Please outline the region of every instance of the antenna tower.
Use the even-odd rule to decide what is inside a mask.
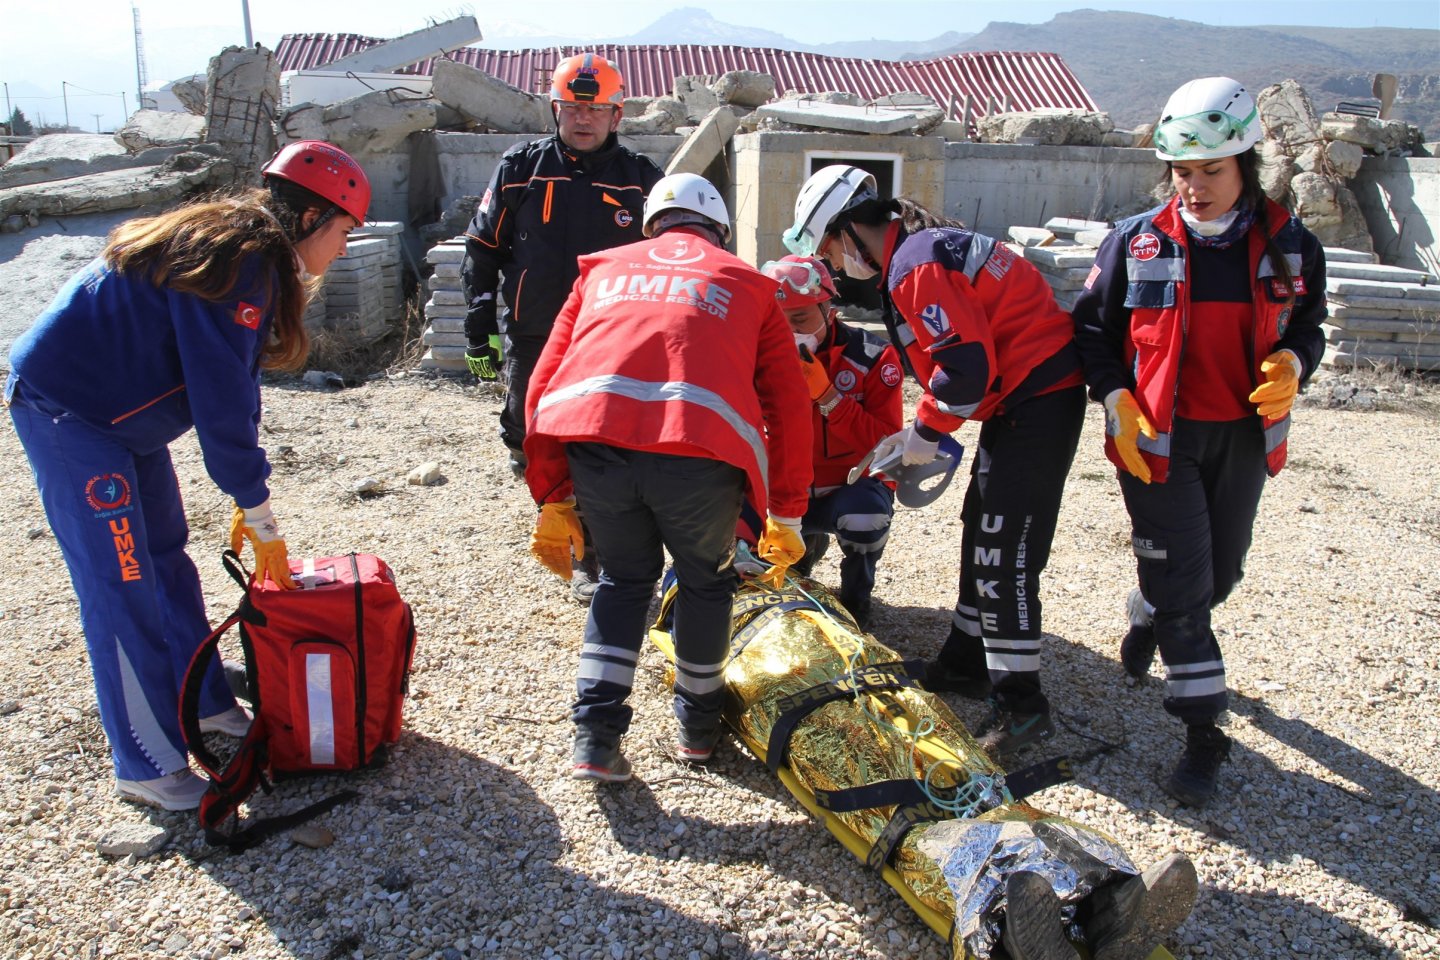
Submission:
[[[139,8],[132,4],[132,8],[134,27],[134,39],[137,81],[137,95],[138,109],[145,109],[147,105],[145,90],[148,79],[144,51]]]

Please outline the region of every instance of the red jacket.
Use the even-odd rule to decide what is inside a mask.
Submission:
[[[791,330],[775,299],[776,283],[693,231],[680,227],[655,238],[579,258],[580,273],[531,376],[527,397],[526,480],[539,504],[569,496],[570,480],[563,445],[567,442],[597,442],[630,449],[715,459],[738,466],[747,473],[750,502],[767,504],[771,514],[796,518],[805,512],[811,475],[809,399]]]
[[[982,420],[1029,397],[1083,383],[1070,317],[1057,306],[1050,288],[1037,269],[1003,244],[987,236],[958,228],[935,228],[904,235],[898,220],[888,228],[885,244],[885,279],[892,304],[909,326],[899,334],[913,370],[925,391],[915,415],[919,423],[939,433],[951,433],[967,420]]]
[[[826,339],[817,352],[817,360],[824,365],[835,388],[842,397],[827,417],[820,414],[818,405],[812,403],[814,440],[814,488],[821,490],[845,484],[850,470],[882,439],[903,428],[903,375],[898,354],[894,347],[878,336],[833,319]]]
[[[1152,482],[1163,482],[1168,474],[1169,450],[1192,305],[1187,234],[1174,197],[1168,204],[1120,223],[1101,245],[1085,291],[1075,305],[1074,318],[1092,397],[1101,400],[1116,388],[1132,389],[1140,407],[1157,432],[1157,440],[1138,437],[1139,450],[1151,468]],[[1264,382],[1259,364],[1278,349],[1292,349],[1302,362],[1302,383],[1319,363],[1324,344],[1320,323],[1326,315],[1324,260],[1319,241],[1282,207],[1269,201],[1266,212],[1271,234],[1287,260],[1294,287],[1294,304],[1265,255],[1265,238],[1257,223],[1246,236],[1253,317],[1247,345],[1251,386]],[[1263,418],[1268,472],[1273,475],[1285,466],[1290,417]],[[1106,452],[1111,461],[1124,469],[1112,438],[1106,437]]]

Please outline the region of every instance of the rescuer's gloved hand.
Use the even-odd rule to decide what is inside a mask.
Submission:
[[[944,434],[938,434],[932,439],[924,434],[934,432],[913,421],[909,426],[883,439],[875,449],[872,464],[882,464],[898,450],[901,454],[901,463],[908,466],[928,463],[935,459],[938,449],[939,437]]]
[[[805,547],[801,531],[801,519],[772,516],[767,517],[762,535],[755,550],[755,556],[771,566],[756,579],[765,583],[773,589],[778,589],[782,586],[789,567],[804,557]]]
[[[561,578],[568,581],[572,578],[572,552],[575,560],[583,560],[585,554],[584,533],[575,510],[575,500],[571,498],[566,500],[547,503],[541,506],[531,540],[531,553],[541,564]]]
[[[819,403],[833,390],[832,383],[827,371],[806,346],[802,345],[798,348],[801,366],[812,401]]]
[[[262,583],[267,576],[284,589],[295,589],[296,585],[290,575],[286,542],[279,536],[277,523],[268,499],[258,506],[250,508],[240,508],[237,503],[232,519],[230,531],[230,547],[236,554],[241,552],[245,539],[251,543],[255,560],[255,577]]]
[[[1249,401],[1257,404],[1257,412],[1264,417],[1279,418],[1286,416],[1290,411],[1299,388],[1299,380],[1303,367],[1297,355],[1287,348],[1271,354],[1262,361],[1261,371],[1268,378],[1249,395]]]
[[[1140,453],[1137,442],[1140,433],[1152,440],[1156,439],[1157,433],[1140,408],[1131,390],[1120,388],[1112,391],[1104,400],[1107,434],[1113,438],[1118,452],[1126,470],[1146,484],[1151,483],[1151,470]]]
[[[473,346],[468,347],[465,354],[466,363],[469,371],[483,381],[494,381],[498,379],[501,361],[503,358],[499,334],[490,334],[486,345],[477,347]]]

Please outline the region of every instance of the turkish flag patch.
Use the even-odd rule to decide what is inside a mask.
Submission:
[[[234,318],[234,322],[252,330],[258,329],[262,318],[262,313],[259,307],[242,301],[238,304]]]

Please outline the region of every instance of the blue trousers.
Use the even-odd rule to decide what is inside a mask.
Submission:
[[[46,515],[66,563],[77,598],[95,684],[101,721],[110,745],[117,779],[147,780],[187,768],[187,759],[178,719],[179,691],[192,654],[210,631],[197,570],[185,550],[189,532],[168,447],[142,454],[124,448],[94,428],[25,394],[22,383],[10,407],[11,417],[32,468]],[[202,717],[222,712],[235,704],[216,660],[207,675],[199,709]]]
[[[732,601],[737,582],[732,567],[734,535],[746,484],[744,471],[717,460],[636,451],[592,443],[571,443],[566,448],[578,508],[583,511],[600,561],[600,575],[585,628],[572,717],[579,735],[600,743],[616,744],[630,724],[632,709],[627,705],[650,606],[668,549],[678,581],[673,627],[676,661],[674,710],[683,728],[703,733],[719,726],[723,694],[723,669],[729,646]]]
[[[1211,610],[1228,596],[1241,579],[1267,472],[1263,431],[1258,416],[1235,421],[1211,422],[1178,419],[1174,427],[1168,476],[1164,483],[1145,484],[1124,471],[1116,471],[1131,519],[1139,583],[1143,596],[1155,607],[1154,634],[1166,673],[1165,710],[1188,723],[1211,723],[1225,710],[1228,700],[1226,674],[1220,649],[1211,627]]]
[[[834,533],[842,554],[838,600],[850,610],[867,607],[874,587],[877,565],[887,541],[894,512],[894,493],[878,479],[867,476],[822,495],[810,498],[802,523],[803,536]]]

